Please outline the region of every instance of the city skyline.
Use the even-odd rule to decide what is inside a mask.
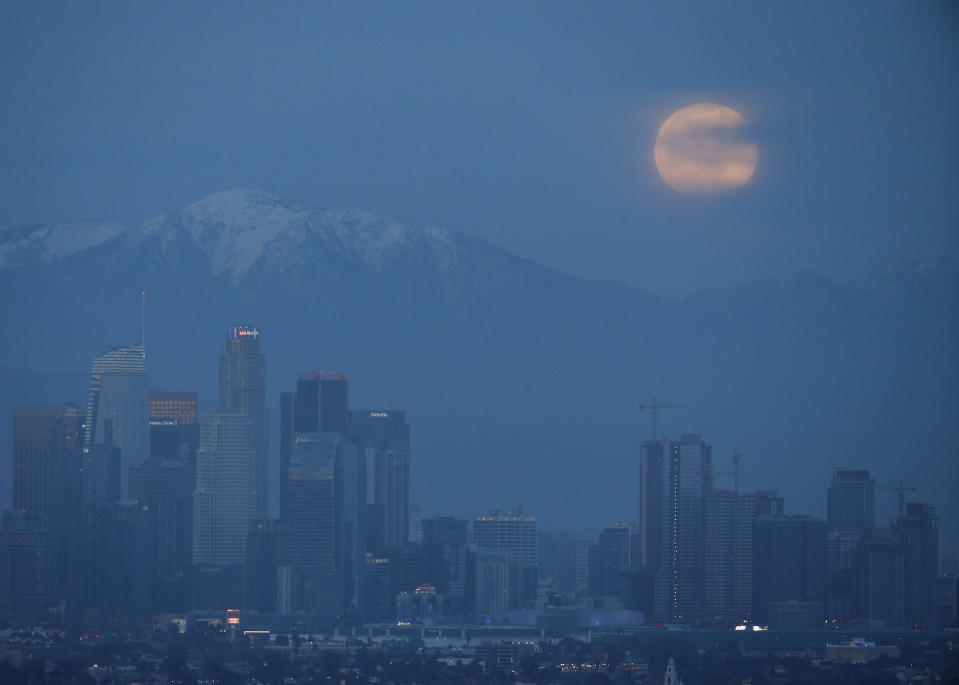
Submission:
[[[489,509],[471,519],[456,519],[447,512],[413,513],[409,473],[416,465],[404,409],[352,409],[346,373],[310,371],[297,374],[296,392],[281,392],[280,443],[287,448],[274,503],[258,457],[265,449],[267,354],[260,348],[261,328],[245,325],[228,327],[227,352],[219,356],[220,390],[214,412],[199,412],[196,391],[154,391],[147,385],[142,346],[119,348],[93,360],[88,412],[71,405],[18,405],[15,409],[14,512],[4,513],[0,551],[9,585],[0,588],[0,609],[15,617],[38,615],[58,601],[65,620],[76,621],[89,609],[131,618],[151,613],[250,609],[340,624],[485,616],[506,622],[517,611],[545,617],[575,597],[588,618],[634,626],[658,620],[700,626],[759,624],[781,630],[817,630],[835,621],[937,627],[953,620],[940,599],[954,577],[944,574],[936,504],[907,498],[912,486],[878,486],[869,469],[835,468],[828,490],[825,516],[792,513],[775,490],[743,491],[739,486],[741,453],[734,454],[734,489],[718,487],[712,447],[698,433],[641,442],[634,477],[639,506],[637,520],[591,530],[588,522],[555,533],[538,526],[536,516],[521,509]],[[899,494],[898,516],[886,527],[875,520],[876,495],[883,488]],[[123,458],[125,448],[137,455],[136,426],[141,423],[149,449],[142,459]],[[39,565],[16,562],[25,553],[46,560]],[[679,406],[654,401],[642,407],[655,411]],[[135,384],[114,383],[109,374],[134,377]],[[85,559],[74,568],[67,559]]]
[[[204,395],[193,390],[173,390],[161,383],[162,391],[150,387],[146,395],[146,411],[150,412],[149,407],[155,407],[159,412],[158,416],[163,415],[164,409],[172,416],[176,414],[181,415],[185,411],[199,422],[207,416],[216,413],[218,409],[224,407],[224,389],[223,384],[228,382],[225,376],[221,376],[221,387],[218,392],[208,393],[209,397],[204,398]],[[142,345],[136,344],[125,346],[107,345],[112,350],[95,357],[93,367],[97,371],[94,375],[94,384],[91,388],[87,402],[87,407],[84,413],[89,417],[91,411],[90,406],[93,401],[99,402],[99,382],[96,378],[104,373],[117,372],[121,370],[125,373],[143,374],[144,378],[149,378]],[[334,423],[337,431],[346,426],[349,418],[348,414],[364,419],[369,416],[373,418],[375,423],[377,419],[384,419],[388,421],[391,414],[397,417],[402,417],[407,413],[403,410],[375,410],[373,415],[369,410],[346,409],[345,398],[345,390],[342,398],[343,406],[336,410],[337,416],[333,418],[322,418],[319,408],[322,404],[318,393],[314,399],[314,410],[318,411],[315,425],[310,426],[313,432],[320,432],[321,423],[327,423],[330,429],[334,428]],[[879,479],[889,481],[878,486],[879,491],[886,491],[890,493],[886,498],[887,503],[879,509],[889,512],[888,521],[895,521],[897,507],[902,505],[902,499],[905,493],[915,493],[916,488],[909,486],[902,486],[901,482],[897,484],[891,478]],[[659,440],[655,443],[643,441],[640,436],[637,440],[638,457],[634,464],[641,472],[644,468],[644,455],[650,444],[669,444],[671,439],[681,441],[698,434],[680,430],[672,436],[659,430]],[[282,477],[283,459],[281,438],[271,441],[268,446],[267,463],[270,475],[266,478],[268,484],[274,477]],[[298,386],[309,380],[327,379],[340,383],[345,387],[347,374],[340,372],[327,372],[311,371],[298,374]],[[233,325],[226,327],[228,338],[232,340],[238,338],[238,330],[249,331],[252,340],[259,341],[259,329],[254,326],[244,325]],[[871,470],[863,468],[864,464],[852,464],[844,466],[832,466],[832,474],[835,479],[837,473],[848,473],[854,478],[859,474],[864,473],[869,474]],[[631,520],[628,511],[629,507],[625,505],[622,508],[622,515],[616,516],[608,520],[597,520],[590,523],[586,528],[593,528]],[[279,422],[283,412],[283,395],[290,395],[292,399],[296,397],[296,393],[284,392],[279,393],[279,401],[271,402],[267,399],[264,407],[268,406],[272,410],[275,406],[280,408],[280,412],[272,411],[271,420],[275,423]],[[282,498],[282,492],[274,488],[269,490],[267,496],[271,503],[268,513],[272,515],[278,512]],[[717,475],[712,476],[713,482],[718,480],[731,491],[733,487],[732,479],[733,471],[727,470],[724,465]],[[832,489],[830,489],[824,502],[823,518],[825,518],[834,505]],[[636,432],[640,435],[645,431],[642,425],[644,415],[640,412],[637,416]],[[866,520],[881,525],[884,521],[876,519],[876,509],[866,514]],[[772,487],[771,483],[758,482],[757,487],[757,494],[767,487]],[[228,355],[220,355],[220,368],[223,373]],[[408,426],[406,427],[407,436],[396,438],[401,441],[406,440],[406,454],[409,449]],[[739,461],[743,455],[734,451],[733,458],[737,470]],[[375,483],[371,469],[370,493],[373,498]],[[183,401],[191,401],[193,409],[183,408]],[[898,506],[893,497],[892,492],[898,492],[899,502]],[[638,500],[641,510],[644,495],[640,492]],[[553,526],[551,530],[564,530],[569,527],[560,526]],[[92,425],[100,425],[102,430],[103,416]],[[644,515],[641,511],[636,521],[644,521]],[[39,408],[43,405],[35,404],[21,406]],[[409,474],[408,456],[407,463],[402,468]],[[877,487],[873,477],[871,486],[875,491]],[[72,406],[69,399],[65,405],[50,405],[53,406]],[[301,420],[294,417],[291,427]],[[207,410],[200,412],[196,408],[205,406]],[[262,500],[258,500],[257,509],[263,506]],[[89,420],[85,420],[84,425],[91,425]],[[263,467],[259,466],[259,473],[263,473]],[[469,515],[469,512],[461,512],[461,515]],[[409,503],[416,503],[415,497]],[[752,473],[746,468],[745,474]],[[400,448],[399,453],[403,454],[404,450]],[[233,403],[241,400],[234,398]],[[796,513],[808,513],[804,510]],[[150,433],[149,425],[146,434]],[[126,361],[127,357],[134,361]],[[310,430],[293,432],[308,432]],[[911,495],[915,500],[916,494]],[[255,381],[262,384],[262,380]],[[381,436],[380,440],[387,439]],[[410,476],[406,475],[407,482]],[[259,493],[258,497],[265,496]],[[149,438],[143,438],[149,442]],[[143,390],[147,391],[146,385]]]
[[[655,5],[631,0],[470,3],[155,1],[0,3],[0,457],[0,681],[131,683],[545,683],[946,682],[959,679],[959,475],[959,88],[959,7],[947,1],[778,4],[752,0]]]

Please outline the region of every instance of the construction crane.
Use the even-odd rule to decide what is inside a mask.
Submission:
[[[652,434],[652,441],[657,441],[657,416],[659,411],[665,409],[685,408],[687,405],[679,404],[658,404],[656,398],[653,398],[650,404],[641,404],[638,407],[641,412],[647,411],[651,414]]]
[[[904,486],[903,482],[901,479],[898,485],[881,485],[877,486],[878,489],[893,490],[898,493],[899,518],[901,519],[904,514],[904,492],[914,492],[918,489],[914,486]]]

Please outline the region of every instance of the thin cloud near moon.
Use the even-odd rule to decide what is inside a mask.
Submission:
[[[657,170],[666,183],[680,193],[711,193],[739,187],[748,182],[754,173],[758,157],[758,146],[753,143],[736,139],[733,134],[747,124],[743,116],[731,108],[711,103],[698,103],[676,111],[661,126],[655,143],[654,154]]]

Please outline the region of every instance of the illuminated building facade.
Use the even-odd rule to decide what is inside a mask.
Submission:
[[[174,419],[180,424],[196,424],[198,419],[197,409],[198,405],[197,392],[181,392],[151,391],[150,396],[150,413],[151,419]]]
[[[150,458],[167,459],[183,458],[195,464],[199,438],[199,426],[197,422],[197,392],[164,392],[152,391],[150,395]]]

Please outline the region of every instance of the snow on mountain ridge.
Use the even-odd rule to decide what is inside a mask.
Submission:
[[[235,281],[249,270],[264,252],[264,247],[292,225],[306,218],[313,210],[294,204],[287,204],[272,196],[254,191],[238,189],[212,195],[188,206],[179,212],[152,220],[147,224],[168,222],[171,216],[184,228],[209,257],[214,275],[229,272]]]
[[[0,270],[25,266],[50,265],[117,238],[114,248],[131,258],[145,249],[176,260],[184,244],[195,244],[209,261],[213,276],[225,276],[236,285],[261,262],[275,272],[295,263],[320,269],[326,259],[342,260],[377,271],[418,263],[427,264],[447,274],[455,272],[465,260],[475,260],[478,255],[503,257],[508,253],[479,239],[438,228],[415,227],[392,218],[361,210],[322,210],[253,190],[235,189],[210,195],[177,211],[168,212],[133,226],[112,222],[90,222],[31,226],[9,229],[0,234]]]
[[[277,260],[294,259],[304,250],[322,248],[325,252],[349,255],[376,269],[382,269],[406,253],[433,253],[438,267],[452,268],[456,252],[452,233],[444,230],[416,228],[393,219],[361,210],[321,210],[256,191],[237,189],[212,195],[175,212],[162,215],[146,222],[139,232],[139,240],[149,237],[166,242],[170,240],[170,226],[186,232],[209,258],[214,275],[227,275],[236,284],[262,259]]]
[[[908,260],[897,257],[889,260],[862,278],[849,284],[849,289],[861,295],[883,292],[904,294],[910,291],[918,291],[924,289],[936,290],[940,289],[955,290],[959,272],[959,260],[949,257],[939,257],[917,260]]]
[[[111,221],[85,221],[27,226],[9,229],[0,234],[0,270],[38,264],[49,265],[102,243],[123,233],[129,229],[128,225]]]

